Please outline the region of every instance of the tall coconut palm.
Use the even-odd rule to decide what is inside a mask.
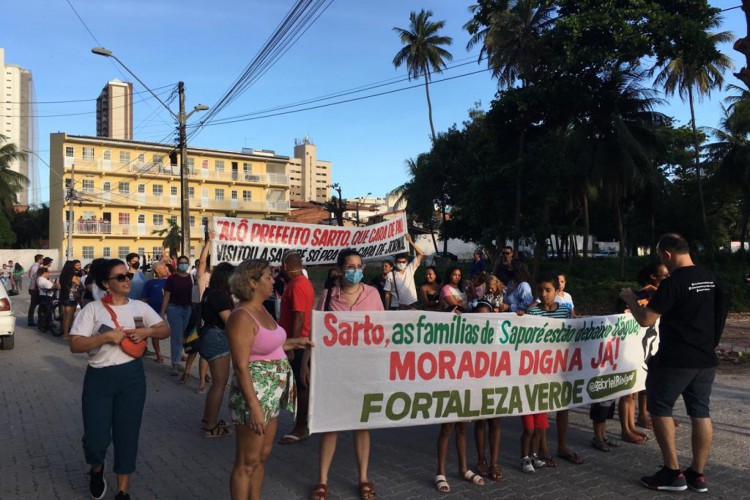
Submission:
[[[169,218],[167,221],[167,227],[159,230],[153,230],[152,233],[153,234],[163,237],[163,247],[169,250],[169,255],[177,255],[182,242],[182,232],[180,227],[175,220]],[[183,248],[183,254],[188,252]]]
[[[7,212],[11,211],[14,205],[18,204],[17,193],[25,189],[29,181],[27,177],[17,172],[11,170],[11,165],[14,161],[21,160],[26,158],[26,154],[18,150],[15,144],[8,142],[8,138],[0,133],[0,207]]]
[[[544,33],[553,25],[554,9],[544,0],[516,0],[511,2],[498,2],[487,4],[486,8],[472,9],[476,16],[463,26],[472,36],[466,48],[470,49],[477,44],[481,44],[480,59],[487,56],[487,63],[500,85],[507,88],[517,85],[524,89],[530,83],[547,50],[542,38]],[[523,171],[523,161],[526,131],[529,125],[524,116],[519,116],[519,127],[514,216],[514,247],[518,248],[518,241],[520,236]]]
[[[622,201],[626,194],[634,188],[651,185],[657,182],[654,158],[661,152],[662,144],[654,132],[654,127],[666,124],[668,120],[665,115],[652,110],[660,102],[649,90],[639,87],[639,78],[616,72],[606,77],[592,96],[591,114],[573,128],[568,141],[569,153],[586,177],[599,187],[600,192],[613,208],[620,242],[620,275],[624,278],[625,246],[625,231],[623,219]]]
[[[663,86],[666,95],[673,95],[676,91],[682,100],[689,103],[693,136],[694,158],[698,193],[704,237],[704,244],[709,254],[709,258],[713,260],[713,247],[707,219],[700,158],[701,154],[701,146],[695,116],[695,109],[694,102],[696,98],[700,99],[704,96],[710,96],[711,91],[716,88],[721,89],[724,81],[723,74],[725,70],[733,67],[731,59],[717,50],[716,46],[720,43],[725,43],[733,40],[733,35],[728,32],[711,33],[707,31],[706,35],[714,56],[709,59],[699,59],[691,53],[684,52],[671,59],[660,61],[651,69],[651,74],[658,73],[653,84]],[[708,25],[708,29],[720,27],[721,18],[717,16]]]
[[[445,21],[431,22],[430,18],[434,14],[430,11],[422,9],[419,13],[412,11],[410,15],[410,24],[409,29],[394,27],[393,29],[399,36],[401,42],[404,46],[396,55],[393,60],[394,67],[398,68],[402,65],[406,64],[409,80],[424,77],[424,79],[432,141],[436,138],[432,114],[432,108],[429,90],[429,84],[432,73],[440,73],[446,66],[446,61],[452,61],[452,54],[442,47],[452,45],[452,38],[438,34],[444,27]]]

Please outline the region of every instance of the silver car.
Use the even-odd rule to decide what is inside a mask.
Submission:
[[[0,348],[3,350],[10,350],[14,348],[14,332],[16,319],[13,312],[10,298],[6,290],[5,286],[0,285]]]

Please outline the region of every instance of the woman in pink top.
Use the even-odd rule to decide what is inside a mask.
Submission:
[[[230,483],[231,499],[260,499],[264,474],[264,464],[271,451],[277,430],[277,417],[282,405],[293,412],[295,404],[294,380],[290,366],[284,351],[302,348],[312,345],[308,338],[287,338],[285,331],[275,322],[263,305],[264,300],[272,293],[273,281],[268,261],[263,260],[248,260],[239,265],[230,279],[231,291],[239,302],[225,324],[235,373],[229,396],[229,410],[236,427],[237,450]]]
[[[341,282],[325,292],[317,304],[317,310],[342,311],[383,311],[383,304],[377,289],[362,283],[364,267],[360,253],[353,249],[344,249],[339,254],[337,262]],[[371,500],[375,498],[375,486],[368,478],[368,467],[370,444],[369,430],[354,430],[353,435],[359,478],[359,491],[361,500]],[[319,466],[319,482],[314,486],[311,496],[312,500],[326,500],[328,491],[328,474],[336,448],[337,432],[329,432],[321,434]],[[307,350],[303,359],[302,378],[303,383],[307,383],[309,376],[309,350]]]

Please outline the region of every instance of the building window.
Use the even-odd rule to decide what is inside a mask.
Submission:
[[[194,168],[195,162],[194,158],[187,158],[187,165],[188,169],[192,170]]]
[[[245,190],[243,190],[243,201],[248,202],[252,201],[252,195],[251,191]]]
[[[111,151],[109,150],[104,150],[103,155],[103,160],[106,161],[111,161]]]
[[[225,172],[224,171],[224,161],[222,160],[215,160],[215,171],[221,173]]]
[[[231,193],[231,199],[233,200],[237,200],[238,198],[238,192],[236,190],[232,190]]]
[[[145,224],[145,214],[139,214],[137,219],[137,223],[140,224]]]
[[[75,157],[74,156],[74,147],[70,146],[66,146],[65,149],[65,156],[71,158]]]
[[[145,194],[145,184],[138,184],[137,187],[137,193],[141,194]]]
[[[111,183],[108,181],[107,181],[103,183],[103,191],[106,192],[110,192],[111,190]]]
[[[159,214],[154,214],[152,219],[153,225],[159,227],[163,226],[164,222],[163,215]]]
[[[224,199],[224,189],[218,188],[215,191],[215,199],[218,201],[223,201]]]
[[[152,250],[152,259],[154,260],[158,260],[161,256],[163,252],[163,248],[161,247],[153,247]]]
[[[94,148],[92,147],[83,147],[82,150],[82,158],[85,160],[93,160],[94,158]]]
[[[93,259],[94,257],[94,247],[92,246],[83,246],[82,249],[82,257],[85,259]]]
[[[155,154],[154,154],[152,158],[152,161],[154,165],[161,166],[163,163],[163,155]]]
[[[141,153],[139,155],[138,153],[137,159],[138,163],[142,164],[145,163],[145,154]]]
[[[172,223],[177,224],[178,218],[176,215],[172,215],[168,218],[170,219]]]
[[[188,194],[190,199],[193,199],[195,194],[195,192],[194,187],[189,187],[188,190]]]
[[[130,214],[128,213],[119,213],[118,216],[118,221],[120,225],[129,225],[130,221]]]
[[[144,256],[145,254],[145,247],[139,247],[137,248],[137,252],[140,256]]]
[[[110,258],[111,256],[111,248],[107,246],[108,247],[103,247],[102,254],[103,257],[106,258]]]
[[[130,252],[130,247],[128,246],[119,246],[118,249],[118,258],[124,260]]]
[[[94,190],[94,180],[88,179],[84,179],[82,182],[82,191],[85,192],[93,192]]]
[[[170,188],[170,192],[171,196],[177,196],[178,194],[178,188],[175,186],[171,186]]]
[[[161,197],[163,194],[163,186],[161,185],[153,185],[152,188],[153,195],[156,197]]]
[[[127,182],[118,182],[118,189],[119,193],[125,195],[129,195],[129,183]]]
[[[189,216],[189,225],[190,227],[194,227],[195,225],[195,217],[193,216]]]
[[[207,159],[203,159],[205,160],[202,160],[202,169],[208,169],[209,167],[209,161]]]
[[[129,164],[130,162],[130,152],[128,151],[120,151],[119,154],[119,163],[122,164]]]

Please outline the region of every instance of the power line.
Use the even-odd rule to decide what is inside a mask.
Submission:
[[[87,25],[70,1],[71,0],[66,0],[66,1],[73,11],[78,19],[95,42],[96,42],[97,46],[101,46],[101,44]]]
[[[208,124],[206,126],[220,125],[246,121],[251,121],[266,118],[290,114],[317,109],[363,100],[422,87],[424,84],[420,83],[414,85],[354,98],[337,101],[330,103],[307,107],[293,110],[267,114],[260,116],[241,117],[234,119],[218,120]],[[489,71],[491,67],[479,70],[432,81],[433,84],[444,82]]]
[[[98,98],[93,98],[89,99],[75,99],[52,101],[0,101],[0,103],[7,104],[29,104],[33,105],[46,104],[63,104],[85,102],[89,102],[96,101]],[[153,88],[153,90],[160,90],[166,88],[171,88],[176,87],[177,83],[173,83]],[[149,92],[145,90],[143,91],[133,91],[132,94],[136,95]]]

